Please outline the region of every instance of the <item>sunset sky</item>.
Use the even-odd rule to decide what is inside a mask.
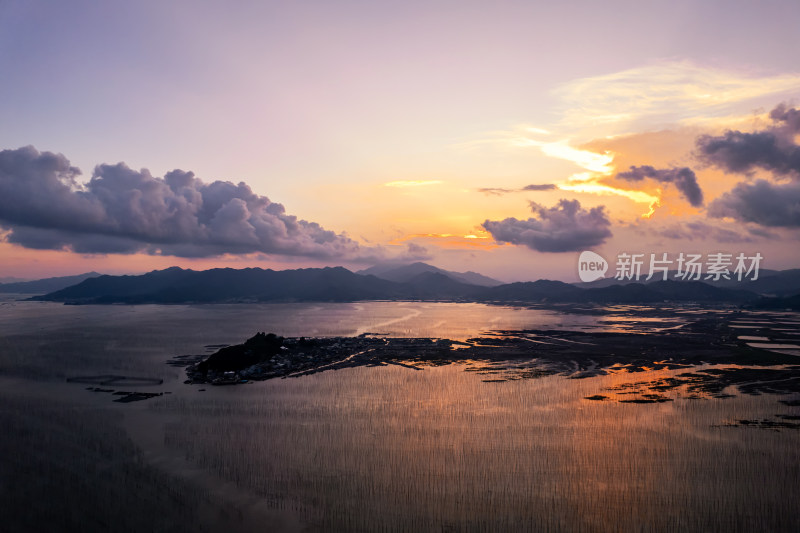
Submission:
[[[194,269],[255,266],[278,269],[339,264],[357,270],[382,261],[425,261],[450,270],[473,270],[506,281],[548,278],[575,282],[578,253],[591,249],[611,260],[619,253],[761,253],[765,269],[800,268],[800,3],[795,0],[748,2],[710,0],[659,2],[626,1],[386,2],[57,2],[4,0],[0,6],[0,277],[34,278],[85,272],[136,273],[176,265]]]

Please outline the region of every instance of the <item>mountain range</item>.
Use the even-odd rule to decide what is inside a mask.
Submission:
[[[744,289],[754,282],[743,282],[736,287],[715,286],[699,281],[656,281],[649,283],[612,284],[604,287],[594,287],[589,284],[578,286],[558,281],[544,280],[503,284],[490,286],[463,282],[463,275],[474,274],[484,283],[498,281],[473,273],[452,273],[420,262],[383,270],[378,273],[395,279],[386,279],[371,273],[355,273],[342,267],[313,268],[278,271],[258,268],[236,269],[187,270],[177,267],[154,271],[141,275],[113,276],[103,275],[86,279],[77,284],[31,299],[79,304],[98,303],[102,304],[256,302],[388,300],[434,300],[512,303],[652,303],[667,301],[726,302],[739,304],[757,301],[760,296],[758,292]],[[792,271],[782,271],[763,278],[784,283],[782,291],[790,295],[800,293],[800,281]]]
[[[743,289],[763,295],[780,297],[793,295],[800,292],[800,269],[793,269],[781,271],[763,269],[759,271],[757,280],[748,279],[740,281],[734,278],[730,279],[720,278],[719,280],[707,279],[702,275],[699,281],[715,287]],[[631,281],[619,280],[613,277],[609,277],[586,283],[577,283],[573,285],[583,288],[599,288],[632,283]],[[638,282],[647,285],[660,282],[664,276],[659,274],[648,281],[644,275]],[[689,283],[694,281],[676,279],[677,271],[669,271],[667,276],[668,280]]]
[[[72,276],[54,277],[29,281],[23,281],[0,283],[0,293],[37,294],[49,293],[55,291],[80,283],[86,279],[101,276],[96,271]]]
[[[467,284],[490,287],[501,285],[504,283],[498,280],[470,271],[461,273],[459,272],[448,271],[422,262],[416,262],[409,264],[381,264],[362,270],[356,272],[357,274],[366,275],[373,275],[379,278],[397,282],[408,282],[421,274],[428,273],[432,273],[441,274],[456,281]]]

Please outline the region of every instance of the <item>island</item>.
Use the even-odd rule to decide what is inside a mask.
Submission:
[[[208,356],[190,355],[174,357],[168,364],[186,367],[186,384],[225,385],[280,378],[294,378],[319,372],[364,366],[398,365],[413,370],[421,370],[431,366],[462,364],[465,371],[477,373],[488,384],[558,375],[574,380],[613,373],[626,376],[626,381],[586,400],[632,403],[659,403],[680,398],[727,398],[734,389],[743,394],[769,393],[783,395],[800,393],[800,361],[793,350],[767,349],[741,336],[735,318],[724,315],[698,319],[678,327],[667,327],[658,333],[545,330],[495,331],[463,341],[435,338],[398,338],[379,333],[366,333],[351,337],[282,337],[273,333],[259,332],[241,344],[211,347],[218,349]],[[637,375],[652,370],[668,370],[658,379],[637,379]],[[759,330],[749,329],[748,333],[758,334]],[[769,326],[763,325],[765,335]]]

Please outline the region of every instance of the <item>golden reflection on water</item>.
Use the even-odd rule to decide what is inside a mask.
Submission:
[[[58,383],[55,396],[88,398],[122,418],[133,408],[147,413],[145,428],[165,433],[152,438],[214,478],[226,480],[259,497],[270,507],[288,510],[326,531],[800,531],[797,502],[800,498],[800,431],[725,425],[740,420],[800,414],[800,409],[778,403],[775,395],[688,399],[682,390],[661,392],[675,401],[649,404],[586,400],[593,395],[644,397],[618,394],[626,383],[661,381],[692,369],[628,372],[617,366],[609,375],[572,379],[554,376],[498,382],[483,382],[487,376],[464,370],[481,362],[413,370],[396,366],[354,368],[229,388],[183,386],[183,371],[163,364],[176,354],[195,353],[205,344],[239,342],[256,332],[274,328],[284,335],[306,335],[315,328],[326,334],[343,334],[406,315],[406,320],[385,325],[396,334],[423,335],[436,324],[434,335],[466,339],[490,325],[499,329],[569,326],[575,328],[598,326],[598,316],[566,317],[560,314],[479,306],[374,303],[369,305],[197,306],[80,307],[20,304],[12,312],[0,309],[2,344],[0,367],[4,372]],[[165,378],[173,393],[135,406],[117,404],[62,381],[77,368],[83,373],[149,375]]]
[[[253,385],[234,395],[216,390],[188,404],[175,397],[157,401],[156,410],[181,414],[181,422],[171,427],[166,441],[200,464],[277,501],[294,498],[312,503],[317,522],[330,529],[441,531],[444,527],[454,530],[511,531],[722,530],[726,527],[775,531],[797,521],[793,510],[799,491],[798,433],[719,427],[727,420],[771,414],[778,408],[774,398],[743,397],[644,404],[588,401],[585,397],[634,380],[649,381],[670,377],[676,371],[658,370],[575,380],[556,376],[488,384],[459,364],[416,371],[394,367],[357,368]]]

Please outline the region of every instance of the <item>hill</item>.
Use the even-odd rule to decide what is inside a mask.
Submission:
[[[449,276],[439,272],[427,271],[429,272],[423,272],[407,280],[403,285],[413,289],[408,292],[416,299],[459,299],[479,297],[485,293],[485,287],[464,283],[454,279]]]
[[[38,280],[4,283],[0,284],[0,293],[39,294],[44,294],[59,290],[76,284],[90,278],[101,276],[101,274],[94,272],[90,272],[79,275],[47,278]]]
[[[624,285],[614,285],[606,287],[586,290],[581,301],[585,302],[608,303],[652,303],[668,301],[675,302],[713,302],[742,303],[757,299],[758,295],[748,291],[715,287],[700,281],[683,281],[662,280],[651,284],[631,283]]]
[[[558,281],[544,280],[506,284],[493,287],[485,287],[460,282],[441,272],[423,271],[404,282],[396,282],[369,275],[356,274],[342,267],[314,268],[278,271],[252,268],[238,270],[229,268],[194,271],[173,267],[137,276],[102,276],[86,279],[77,284],[33,299],[77,304],[86,303],[193,303],[387,300],[436,300],[531,303],[653,303],[666,301],[689,302],[718,302],[741,303],[757,300],[758,295],[752,292],[713,286],[700,282],[661,281],[648,284],[634,283],[597,288],[582,288]]]
[[[748,278],[741,281],[734,279],[705,280],[703,275],[700,280],[686,280],[674,278],[678,271],[668,271],[668,282],[692,283],[701,282],[711,286],[728,289],[743,290],[767,296],[788,296],[800,292],[800,269],[793,269],[780,271],[763,269],[759,273],[758,279],[752,280]],[[631,280],[619,280],[612,277],[607,277],[587,283],[575,283],[575,287],[590,289],[630,284]],[[644,274],[636,283],[648,285],[663,282],[662,276],[659,272],[649,281]]]
[[[103,276],[86,280],[76,285],[33,299],[74,303],[187,303],[282,301],[344,301],[397,298],[406,295],[407,291],[397,284],[371,276],[360,276],[341,267],[276,271],[270,269],[250,268],[238,270],[229,268],[194,271],[173,267],[165,270],[155,271],[139,276]]]
[[[417,262],[405,265],[389,264],[383,264],[374,266],[357,272],[362,275],[372,275],[387,280],[401,283],[408,282],[423,273],[436,273],[446,276],[451,279],[464,284],[489,287],[498,286],[503,284],[502,282],[475,272],[470,271],[466,272],[457,272],[449,271],[421,262]]]
[[[542,280],[531,282],[518,282],[502,285],[488,289],[485,294],[485,298],[489,300],[504,301],[537,302],[554,301],[567,301],[580,300],[586,290],[560,281]]]

